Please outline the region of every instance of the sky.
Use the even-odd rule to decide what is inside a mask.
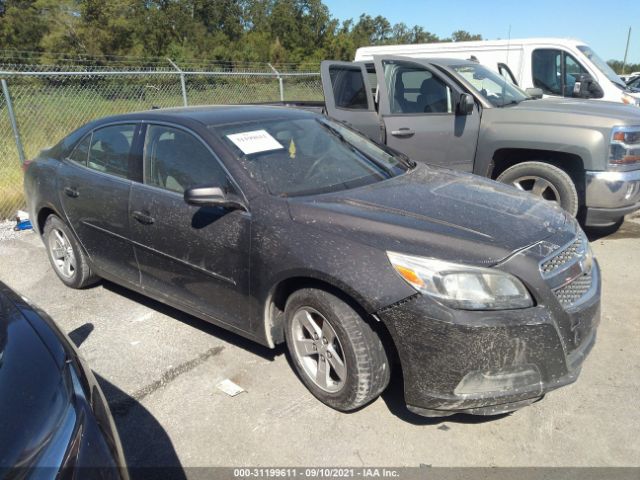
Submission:
[[[627,59],[628,63],[640,63],[640,0],[620,0],[606,2],[602,0],[537,0],[533,2],[500,0],[469,1],[465,0],[324,0],[333,17],[343,20],[351,18],[356,20],[362,12],[373,16],[382,15],[392,23],[404,22],[409,26],[418,25],[441,37],[446,37],[456,30],[465,30],[475,34],[481,34],[484,39],[508,38],[510,25],[512,38],[524,38],[545,36],[578,38],[588,44],[602,59],[623,59],[629,26],[633,27]]]

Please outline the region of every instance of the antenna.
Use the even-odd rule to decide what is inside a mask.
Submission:
[[[508,33],[507,51],[506,62],[505,62],[508,66],[509,64],[509,58],[510,48],[511,30],[511,24],[509,24]]]
[[[622,75],[624,75],[627,58],[628,50],[630,41],[631,31],[631,27],[630,25],[628,32],[627,40],[626,45],[625,51],[622,68]]]

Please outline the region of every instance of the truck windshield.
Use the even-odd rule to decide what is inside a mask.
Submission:
[[[590,47],[586,46],[577,46],[578,49],[611,81],[624,89],[626,86],[620,78],[607,63],[600,58]]]
[[[479,64],[466,63],[458,65],[450,65],[452,69],[466,80],[484,97],[493,105],[497,107],[502,107],[506,105],[516,104],[530,97],[517,87],[512,84],[496,73]]]
[[[270,194],[281,196],[308,195],[349,189],[385,180],[400,175],[413,166],[407,159],[373,143],[364,137],[339,124],[318,116],[283,118],[210,126],[236,154],[251,178]]]

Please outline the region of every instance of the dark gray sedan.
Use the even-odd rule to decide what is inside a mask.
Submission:
[[[559,208],[510,187],[471,175],[420,165],[323,116],[302,110],[262,106],[222,106],[144,112],[103,119],[82,127],[32,162],[25,173],[25,185],[31,217],[46,246],[54,271],[71,288],[83,288],[103,277],[271,347],[285,342],[301,380],[318,399],[337,410],[353,410],[376,398],[386,387],[391,375],[403,374],[406,403],[412,411],[425,415],[446,415],[457,412],[492,414],[510,411],[540,399],[546,392],[574,381],[595,339],[600,300],[600,273],[581,228]]]

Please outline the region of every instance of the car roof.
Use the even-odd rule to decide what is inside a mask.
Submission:
[[[311,116],[315,114],[301,109],[270,105],[208,105],[206,106],[184,107],[157,109],[113,116],[100,119],[99,124],[119,121],[166,121],[188,125],[196,122],[206,126],[212,126],[253,121],[257,121],[277,118],[286,119],[297,119]]]

